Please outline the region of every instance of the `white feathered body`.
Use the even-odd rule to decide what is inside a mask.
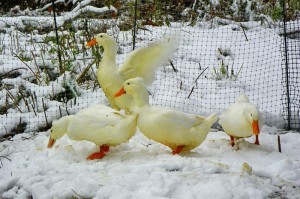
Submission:
[[[164,107],[148,106],[142,109],[138,117],[138,127],[143,134],[148,138],[158,142],[167,146],[174,150],[179,146],[185,146],[181,151],[189,151],[195,148],[201,144],[205,139],[212,125],[218,118],[216,114],[214,114],[208,117],[199,116],[191,114],[184,113],[176,110]]]
[[[258,111],[257,107],[254,105],[248,102],[244,101],[240,102],[237,102],[230,105],[220,116],[219,124],[221,125],[226,134],[230,135],[236,138],[244,138],[249,137],[253,135],[253,131],[252,124],[246,117],[245,114],[248,114],[246,110],[254,110]],[[260,130],[263,125],[263,121],[262,116],[259,112],[258,122]]]
[[[182,112],[167,107],[149,106],[149,94],[143,79],[141,78],[133,78],[124,82],[124,90],[127,95],[131,95],[134,100],[134,106],[130,111],[138,115],[137,124],[141,132],[148,138],[165,145],[172,149],[174,154],[178,152],[178,148],[178,147],[182,148],[179,151],[189,151],[200,145],[205,139],[212,125],[219,118],[215,113],[208,117],[199,116]],[[119,96],[119,92],[117,96]]]
[[[104,145],[114,146],[122,143],[127,141],[135,134],[136,130],[136,115],[124,115],[110,108],[103,105],[96,105],[80,111],[76,115],[64,117],[57,121],[53,123],[53,128],[52,126],[53,133],[52,137],[56,139],[55,134],[60,129],[65,128],[65,131],[70,139],[78,141],[85,140],[90,141],[94,143],[99,146]]]

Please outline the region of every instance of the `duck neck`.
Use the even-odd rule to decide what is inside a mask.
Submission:
[[[111,61],[113,60],[115,62],[118,49],[118,46],[115,42],[109,45],[103,45],[104,50],[103,55],[103,62],[106,62],[107,60]]]
[[[54,129],[55,129],[51,136],[52,138],[57,139],[61,138],[63,135],[67,133],[67,130],[72,121],[73,121],[74,115],[68,115],[70,116],[65,116],[54,122],[53,123]]]
[[[118,69],[117,66],[116,61],[116,57],[118,49],[118,47],[116,44],[110,45],[105,45],[107,44],[103,45],[104,50],[101,62],[97,71],[97,76],[98,80],[100,83],[101,84],[102,79],[105,78],[117,77],[115,74],[116,74]],[[111,79],[111,80],[112,82],[117,80]],[[109,77],[107,76],[109,73]],[[101,86],[103,86],[102,84]],[[104,77],[105,76],[107,77]]]
[[[146,89],[141,89],[137,92],[132,95],[134,99],[134,104],[133,102],[134,106],[132,108],[132,112],[135,113],[139,113],[145,108],[149,106],[150,106],[149,103],[149,94],[147,89],[145,88]]]

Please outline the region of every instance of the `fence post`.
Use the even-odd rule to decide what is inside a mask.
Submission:
[[[56,37],[57,47],[58,52],[57,50],[57,52],[59,61],[59,66],[60,72],[62,75],[63,71],[61,58],[61,54],[59,45],[58,30],[57,26],[56,17],[55,7],[54,0],[52,0],[53,15],[55,28]]]
[[[290,104],[290,100],[289,83],[289,69],[288,67],[289,61],[287,40],[286,22],[286,13],[285,0],[282,0],[283,17],[284,33],[284,41],[285,59],[285,66],[286,80],[286,84],[287,102],[287,109],[288,116],[287,114],[288,124],[288,130],[290,130],[291,119]]]
[[[137,12],[138,0],[135,0],[135,9],[134,13],[135,11],[134,15],[134,19],[133,32],[133,51],[135,48],[135,44],[136,34],[137,28],[136,30],[137,20]]]

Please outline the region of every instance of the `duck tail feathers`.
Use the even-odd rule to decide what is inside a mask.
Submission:
[[[206,118],[207,123],[211,126],[219,119],[218,115],[215,113],[212,114]]]

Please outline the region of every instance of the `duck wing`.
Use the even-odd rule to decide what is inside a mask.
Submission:
[[[189,114],[172,109],[159,107],[152,107],[154,108],[150,111],[154,114],[150,114],[153,115],[148,119],[152,120],[153,124],[157,124],[162,128],[175,129],[173,130],[180,128],[187,130],[195,126],[197,126],[201,124],[205,119],[205,117]]]
[[[123,78],[125,80],[137,77],[142,77],[146,84],[153,82],[154,78],[155,70],[162,65],[168,61],[177,48],[178,44],[178,39],[173,38],[171,39],[167,39],[157,42],[155,42],[146,47],[140,48],[135,50],[130,53],[124,63],[119,67],[118,72]]]
[[[107,126],[113,126],[118,124],[123,119],[126,117],[118,112],[110,108],[108,109],[102,109],[92,108],[92,107],[77,113],[74,118],[74,122],[76,125],[76,122],[80,123],[88,128],[88,127],[99,128],[103,128]]]

